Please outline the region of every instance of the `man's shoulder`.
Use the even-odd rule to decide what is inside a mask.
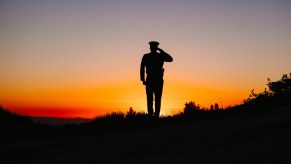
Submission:
[[[142,56],[147,56],[151,55],[151,53],[147,53]]]
[[[146,53],[148,54],[144,54],[143,57],[144,58],[148,58],[150,55],[150,53]]]

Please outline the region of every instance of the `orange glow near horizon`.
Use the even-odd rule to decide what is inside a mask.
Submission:
[[[76,117],[91,118],[115,111],[119,111],[126,112],[130,107],[139,112],[146,112],[146,96],[144,86],[139,82],[134,83],[125,83],[118,85],[111,85],[96,87],[65,89],[55,89],[39,90],[35,89],[19,91],[17,95],[10,94],[8,97],[2,97],[2,102],[5,107],[20,114],[35,116],[67,117]],[[193,86],[185,84],[169,83],[165,81],[162,103],[161,115],[171,115],[183,110],[185,102],[194,101],[204,107],[208,107],[212,104],[216,103],[225,106],[241,103],[248,93],[238,90],[237,91],[228,89],[209,88],[201,86]]]

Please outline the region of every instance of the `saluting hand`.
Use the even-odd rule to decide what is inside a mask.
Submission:
[[[162,49],[158,48],[157,50],[161,52],[162,54],[164,51]]]

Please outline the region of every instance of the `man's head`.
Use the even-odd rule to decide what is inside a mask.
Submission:
[[[151,52],[156,52],[158,49],[159,42],[153,41],[151,41],[150,43],[149,41],[150,47]]]

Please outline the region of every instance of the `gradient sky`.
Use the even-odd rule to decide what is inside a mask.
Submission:
[[[160,42],[160,47],[175,58],[173,63],[165,63],[165,80],[162,104],[162,114],[171,114],[182,110],[186,101],[194,101],[205,107],[216,102],[225,106],[238,104],[247,98],[252,88],[259,92],[266,88],[267,77],[277,81],[285,73],[291,73],[291,1],[285,0],[181,0],[177,1],[169,0],[130,0],[109,0],[105,1],[81,0],[51,0],[47,1],[33,0],[1,0],[0,8],[0,105],[22,114],[62,117],[92,117],[114,111],[127,111],[131,106],[138,111],[146,111],[146,101],[145,88],[139,80],[139,68],[142,55],[149,52],[148,41],[155,40]]]

